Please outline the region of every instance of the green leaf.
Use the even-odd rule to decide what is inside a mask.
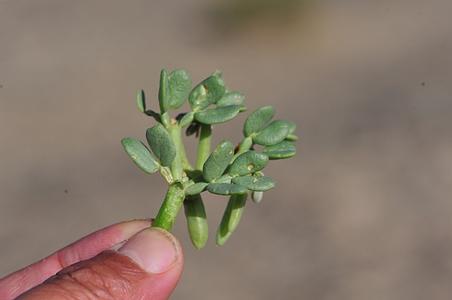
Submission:
[[[273,121],[266,127],[255,136],[253,138],[254,143],[265,146],[278,144],[284,140],[290,133],[290,131],[293,127],[293,123],[288,121],[280,120]]]
[[[247,176],[236,177],[232,179],[233,183],[241,185],[252,191],[266,191],[274,187],[275,185],[274,181],[269,177],[263,176],[251,176],[249,175]]]
[[[295,144],[289,141],[282,141],[282,142],[275,145],[270,146],[266,146],[263,150],[263,153],[267,155],[271,160],[282,159],[284,159],[292,157],[296,154],[296,149]]]
[[[263,194],[265,193],[258,191],[252,191],[251,194],[251,198],[253,202],[258,204],[259,203],[263,200]]]
[[[168,73],[166,69],[162,69],[160,75],[160,80],[158,97],[159,101],[160,110],[162,114],[168,110],[168,84],[169,86],[168,77]]]
[[[161,118],[160,114],[150,109],[147,109],[144,113],[149,116],[154,118],[157,122],[161,122]]]
[[[229,238],[236,229],[242,217],[246,202],[247,194],[243,194],[241,195],[235,195],[231,196],[229,200],[216,234],[216,241],[217,245],[222,246]]]
[[[174,143],[165,127],[158,123],[153,127],[148,129],[146,133],[146,137],[149,144],[153,152],[158,158],[163,166],[170,166],[176,155],[176,148]]]
[[[195,113],[195,119],[199,122],[205,124],[216,124],[225,122],[230,120],[234,118],[240,112],[241,106],[237,105],[230,105],[228,106],[218,107],[211,109],[209,109]]]
[[[234,147],[232,143],[228,141],[224,141],[220,143],[210,155],[204,164],[203,169],[203,175],[206,181],[211,182],[216,179],[220,177],[224,172],[228,166],[232,159],[234,155]]]
[[[195,196],[187,197],[184,202],[184,209],[187,221],[187,225],[191,241],[195,248],[200,249],[204,247],[207,241],[208,237],[208,225],[206,217],[206,213],[202,199],[200,195]]]
[[[243,105],[245,97],[241,93],[237,92],[228,92],[223,95],[223,97],[216,103],[218,107],[219,106],[238,105]]]
[[[269,159],[267,155],[250,150],[238,156],[232,164],[229,170],[229,174],[233,176],[242,176],[257,172],[263,169],[267,164]]]
[[[209,183],[203,182],[199,182],[197,183],[196,183],[187,187],[185,191],[185,194],[188,195],[194,195],[202,193],[205,190]]]
[[[191,124],[194,119],[194,112],[188,112],[181,118],[179,122],[179,126],[183,128]]]
[[[226,174],[222,176],[215,180],[215,183],[231,183],[232,176],[228,174]]]
[[[146,113],[146,111],[145,94],[143,90],[141,90],[137,92],[136,100],[137,106],[139,111],[143,113]]]
[[[290,141],[296,141],[298,140],[298,136],[297,136],[293,134],[289,134],[286,138],[285,140]]]
[[[159,170],[159,165],[155,158],[152,155],[145,145],[141,141],[131,138],[123,138],[121,142],[125,150],[132,160],[140,169],[149,174],[154,173]]]
[[[172,109],[176,109],[182,106],[187,98],[190,92],[192,83],[189,74],[184,70],[178,69],[180,70],[175,70],[169,74],[168,79],[168,102],[167,106]]]
[[[198,111],[206,108],[210,104],[214,104],[220,100],[223,96],[225,92],[225,86],[223,80],[219,74],[215,74],[210,76],[195,87],[191,92],[189,96],[189,102],[191,106],[194,111]]]
[[[297,127],[295,123],[288,121],[289,125],[289,134],[293,134],[295,132],[296,128]]]
[[[240,185],[227,183],[211,183],[207,186],[207,190],[211,193],[219,195],[230,195],[243,194],[247,192],[246,188]]]
[[[274,107],[270,106],[265,106],[258,109],[248,116],[248,117],[245,122],[243,131],[245,136],[249,136],[253,134],[257,133],[264,128],[270,122],[273,117],[275,113]]]

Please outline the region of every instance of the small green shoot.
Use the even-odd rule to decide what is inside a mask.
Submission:
[[[243,129],[244,138],[235,148],[232,142],[225,140],[212,149],[211,145],[213,125],[227,122],[246,110],[244,103],[245,98],[241,93],[227,90],[221,73],[216,72],[202,81],[193,88],[189,74],[184,70],[161,71],[158,96],[160,113],[148,108],[144,91],[137,92],[136,102],[139,111],[155,119],[155,125],[146,130],[146,137],[149,147],[139,140],[132,138],[123,138],[122,144],[126,152],[137,166],[147,174],[159,172],[168,184],[168,190],[152,226],[170,231],[180,210],[184,206],[189,234],[193,244],[198,249],[204,248],[208,238],[208,227],[206,214],[201,194],[205,192],[230,197],[216,233],[216,244],[223,245],[238,226],[249,195],[253,202],[258,203],[262,201],[263,193],[276,185],[273,179],[263,175],[262,171],[267,165],[269,161],[293,157],[296,153],[295,141],[298,139],[295,133],[296,126],[293,122],[273,119],[276,110],[271,106],[264,106],[251,113],[246,120]],[[197,159],[194,165],[188,160],[182,137],[183,130],[187,136],[195,135],[198,139]],[[173,117],[169,114],[182,107],[187,100],[191,110]]]

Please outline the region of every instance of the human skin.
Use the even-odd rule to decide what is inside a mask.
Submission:
[[[91,234],[37,262],[0,279],[0,299],[4,300],[15,299],[31,300],[38,299],[85,299],[89,300],[102,299],[121,300],[136,299],[167,299],[176,286],[183,269],[183,253],[179,242],[169,233],[160,229],[149,228],[150,222],[145,220],[133,220],[112,225]]]

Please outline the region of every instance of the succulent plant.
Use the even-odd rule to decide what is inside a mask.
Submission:
[[[241,93],[227,89],[220,72],[215,72],[192,88],[191,78],[185,70],[175,70],[171,72],[162,69],[158,94],[159,112],[149,109],[144,91],[138,91],[136,100],[139,111],[155,119],[156,125],[146,130],[147,145],[139,140],[130,137],[122,139],[122,145],[134,163],[144,172],[150,174],[159,172],[168,184],[168,190],[152,226],[170,231],[180,210],[184,206],[189,234],[193,245],[199,249],[205,246],[208,236],[208,227],[204,205],[201,194],[205,192],[230,197],[217,231],[216,244],[223,245],[238,226],[249,194],[254,202],[259,203],[262,199],[263,193],[275,186],[273,179],[264,175],[262,171],[267,165],[269,160],[286,159],[294,156],[296,152],[295,142],[297,138],[295,133],[296,126],[293,122],[273,119],[276,110],[271,106],[264,106],[254,111],[247,117],[243,129],[243,138],[237,146],[227,140],[222,141],[211,151],[212,129],[213,125],[227,122],[246,110],[244,103],[245,98]],[[195,135],[199,139],[196,162],[193,166],[188,160],[182,138],[183,128],[187,136]],[[187,100],[191,109],[172,118],[170,113],[181,108]]]

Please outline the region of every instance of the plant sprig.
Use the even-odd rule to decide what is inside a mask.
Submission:
[[[225,140],[221,142],[212,150],[211,146],[213,125],[224,123],[233,119],[240,113],[246,110],[244,103],[245,98],[241,93],[227,89],[220,72],[215,72],[192,88],[191,78],[185,70],[175,70],[169,73],[166,69],[161,71],[158,96],[159,112],[148,108],[144,91],[138,91],[136,100],[139,111],[155,119],[157,123],[146,131],[146,137],[149,147],[139,140],[130,137],[122,139],[122,144],[127,154],[140,169],[149,174],[159,172],[168,184],[168,190],[152,226],[170,231],[182,206],[185,212],[189,234],[194,246],[199,249],[205,246],[208,236],[208,227],[205,209],[201,194],[206,191],[218,195],[228,196],[229,200],[216,234],[216,243],[223,246],[239,224],[248,196],[257,204],[262,200],[264,192],[276,186],[273,179],[264,175],[262,171],[267,165],[269,160],[286,159],[294,156],[296,152],[295,142],[298,138],[295,134],[296,126],[293,122],[273,119],[276,110],[271,106],[264,106],[251,113],[246,120],[243,129],[244,138],[235,148],[232,142]],[[195,134],[198,139],[197,158],[194,167],[188,160],[182,138],[183,128],[187,136]],[[182,107],[187,100],[191,110],[174,118],[169,113]]]

